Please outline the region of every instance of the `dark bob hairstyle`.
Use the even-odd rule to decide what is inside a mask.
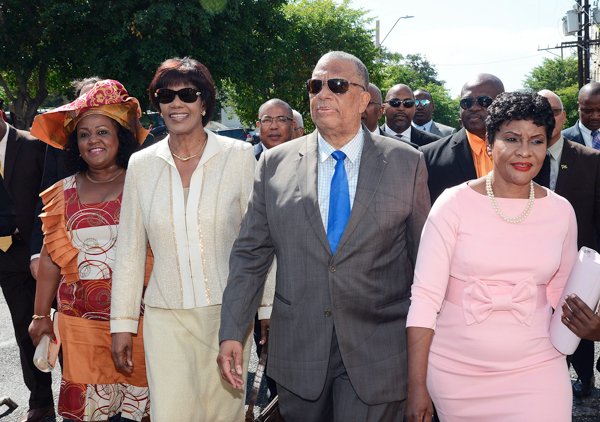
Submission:
[[[497,133],[501,125],[507,122],[517,120],[526,120],[531,121],[538,126],[544,126],[546,131],[547,140],[550,140],[555,126],[555,121],[553,112],[548,100],[544,97],[532,91],[519,91],[515,92],[506,92],[499,94],[488,108],[488,115],[486,121],[487,142],[491,145],[493,145]]]
[[[117,134],[119,142],[119,147],[117,152],[116,163],[121,168],[126,169],[131,155],[138,150],[139,146],[138,142],[132,132],[126,129],[117,122],[111,119],[118,129]],[[69,135],[65,150],[65,166],[70,173],[87,171],[88,167],[87,163],[82,159],[78,148],[77,135],[77,130],[75,130]]]
[[[201,63],[196,60],[188,57],[182,58],[172,58],[165,61],[159,66],[150,84],[148,89],[150,100],[157,111],[161,110],[157,99],[154,95],[157,90],[163,88],[168,88],[180,84],[192,84],[195,88],[201,92],[201,99],[204,104],[206,113],[202,118],[202,125],[206,126],[211,119],[214,110],[216,91],[213,79],[208,69]]]

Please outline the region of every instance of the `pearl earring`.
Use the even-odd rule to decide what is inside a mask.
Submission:
[[[203,116],[207,115],[206,114],[206,112],[204,109],[201,114]]]

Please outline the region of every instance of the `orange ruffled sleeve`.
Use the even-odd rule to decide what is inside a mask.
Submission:
[[[67,284],[71,284],[79,280],[78,259],[78,255],[79,251],[73,246],[70,235],[66,228],[65,211],[64,184],[63,179],[40,194],[44,205],[43,212],[40,216],[42,223],[42,228],[44,235],[44,244],[50,257],[54,263],[60,267],[60,271]]]

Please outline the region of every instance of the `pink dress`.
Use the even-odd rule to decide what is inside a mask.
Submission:
[[[431,328],[435,330],[429,356],[427,387],[442,422],[523,422],[571,421],[572,400],[571,385],[565,357],[552,346],[549,340],[549,325],[552,308],[556,307],[577,254],[575,214],[570,204],[563,198],[550,191],[545,198],[536,199],[530,215],[520,224],[508,224],[495,213],[487,196],[477,193],[465,183],[444,192],[435,202],[423,230],[416,266],[407,326]],[[520,214],[526,206],[527,199],[496,198],[501,209],[508,217]]]

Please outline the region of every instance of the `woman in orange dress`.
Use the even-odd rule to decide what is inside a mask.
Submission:
[[[64,148],[70,159],[68,163],[75,174],[60,181],[41,194],[45,207],[41,216],[45,237],[38,274],[34,317],[29,330],[34,343],[38,343],[44,333],[55,338],[49,312],[55,296],[58,304],[58,323],[63,352],[63,378],[61,383],[58,410],[65,421],[139,421],[149,414],[149,397],[145,369],[141,333],[137,336],[138,352],[134,357],[135,370],[130,374],[118,373],[112,362],[109,324],[111,301],[112,268],[116,253],[115,248],[125,174],[129,158],[148,133],[140,124],[141,109],[137,100],[129,96],[122,84],[112,80],[104,80],[96,83],[91,90],[71,103],[36,117],[31,131],[35,136],[53,146]]]

